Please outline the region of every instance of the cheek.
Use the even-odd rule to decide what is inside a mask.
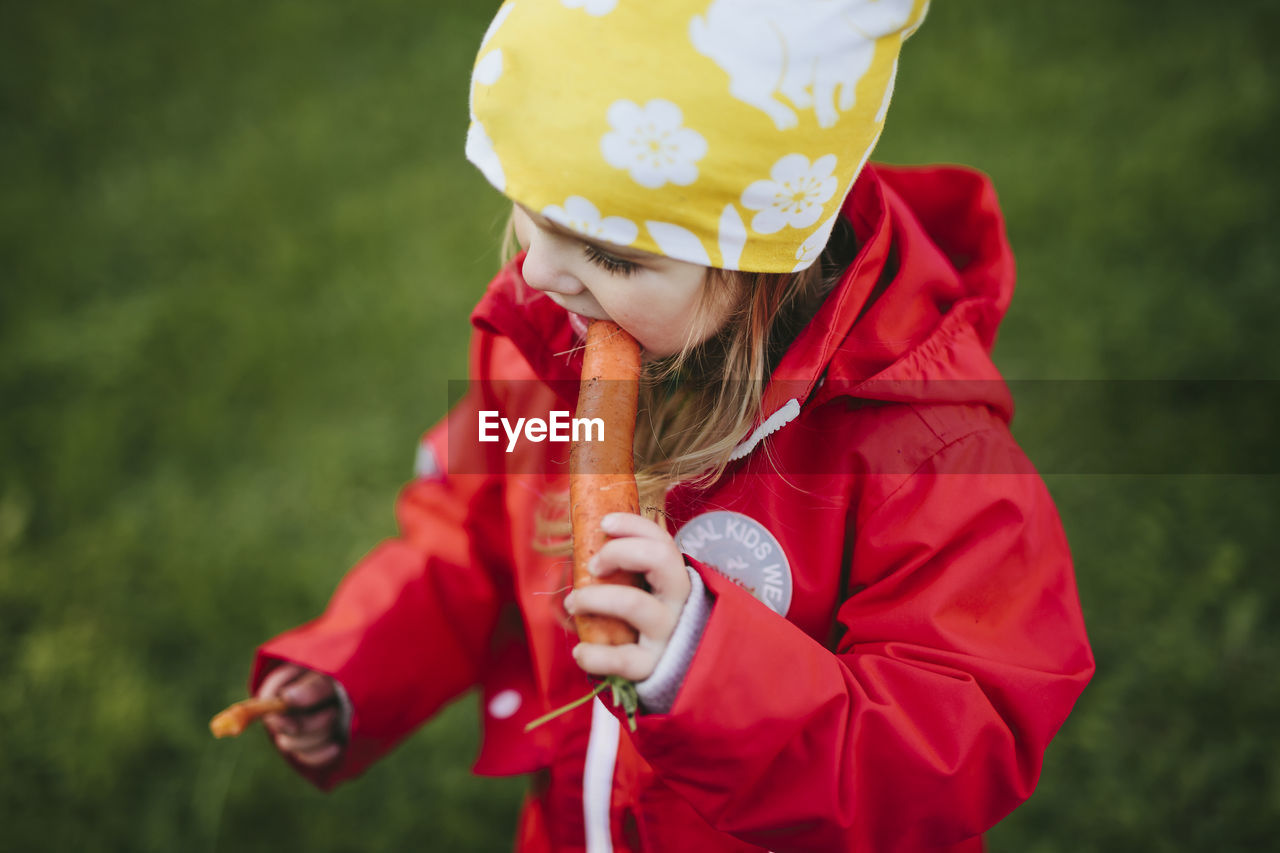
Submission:
[[[622,323],[634,333],[651,356],[668,356],[680,351],[689,339],[695,345],[705,340],[719,326],[714,326],[716,318],[700,315],[697,300],[689,300],[686,304],[673,301],[655,309],[651,301],[635,307],[631,324]]]
[[[712,281],[708,275],[687,286],[685,298],[678,309],[680,314],[684,318],[683,327],[693,329],[695,338],[700,342],[705,340],[720,330],[727,321],[737,301],[735,295],[725,284]]]
[[[741,307],[743,298],[743,291],[740,284],[708,281],[705,287],[710,289],[704,302],[703,315],[711,333],[718,331],[727,323],[732,315]]]

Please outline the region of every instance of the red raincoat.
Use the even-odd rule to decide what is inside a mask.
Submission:
[[[981,849],[980,835],[1032,793],[1045,749],[1093,672],[1066,542],[1050,495],[1010,435],[1011,398],[988,354],[1013,289],[1013,264],[994,194],[984,176],[954,168],[898,169],[870,165],[844,207],[862,246],[856,261],[780,362],[765,394],[765,420],[722,479],[708,490],[674,489],[666,504],[671,528],[713,598],[709,621],[670,714],[642,714],[635,734],[597,702],[524,735],[524,723],[583,694],[590,683],[568,655],[575,638],[562,619],[563,562],[533,549],[535,509],[548,488],[562,488],[564,445],[526,442],[509,455],[503,444],[476,444],[478,410],[571,410],[579,366],[564,311],[524,284],[514,263],[500,272],[474,313],[473,376],[515,383],[481,382],[423,442],[421,475],[405,489],[397,506],[401,535],[376,547],[343,581],[322,617],[264,644],[253,673],[254,689],[276,661],[291,661],[334,676],[347,690],[353,710],[350,742],[337,766],[303,773],[323,789],[356,775],[448,702],[478,684],[483,692],[483,747],[474,769],[480,774],[534,774],[517,838],[520,850],[856,850]]]

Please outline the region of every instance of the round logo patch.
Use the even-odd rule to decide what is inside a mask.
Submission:
[[[746,589],[756,598],[781,616],[787,615],[792,597],[792,578],[787,558],[777,540],[767,528],[753,518],[737,512],[720,510],[700,514],[681,527],[674,537],[679,548],[688,555],[714,568],[727,578]]]

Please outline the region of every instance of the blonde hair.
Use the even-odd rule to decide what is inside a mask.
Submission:
[[[857,249],[851,226],[842,217],[818,262],[797,273],[757,273],[709,268],[690,330],[701,328],[717,306],[727,301],[731,307],[726,321],[703,343],[688,343],[675,355],[646,362],[642,373],[634,454],[642,515],[660,521],[667,493],[678,483],[704,489],[717,481],[731,461],[732,453],[756,426],[767,380],[789,346],[832,289]],[[568,494],[565,490],[546,494],[535,522],[535,547],[549,555],[569,554]],[[503,240],[503,256],[509,259],[519,251],[510,222]]]

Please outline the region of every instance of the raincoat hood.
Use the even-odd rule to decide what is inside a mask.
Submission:
[[[825,376],[823,398],[842,394],[863,399],[902,402],[982,403],[1001,413],[1006,422],[1012,415],[1012,400],[990,356],[998,326],[1011,300],[1015,277],[1014,262],[994,190],[987,176],[962,168],[897,169],[877,167],[867,192],[857,195],[847,210],[866,245],[842,283],[846,305],[827,305],[801,337],[830,329],[800,374],[821,362]],[[879,272],[878,284],[870,281],[872,269]],[[792,348],[799,354],[810,347]]]

